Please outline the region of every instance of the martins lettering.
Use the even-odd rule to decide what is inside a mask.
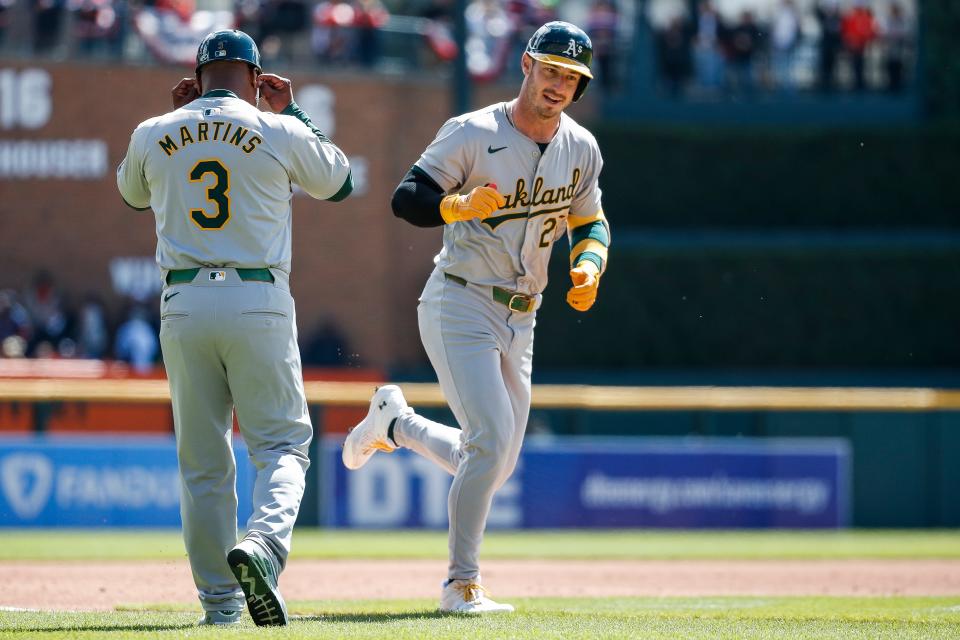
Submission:
[[[169,158],[181,149],[192,144],[211,142],[217,142],[229,144],[242,149],[245,153],[251,154],[263,139],[255,132],[251,135],[251,130],[238,125],[234,128],[233,123],[218,121],[213,122],[213,128],[207,121],[199,121],[193,124],[181,126],[177,132],[172,134],[166,133],[157,142],[160,147]]]

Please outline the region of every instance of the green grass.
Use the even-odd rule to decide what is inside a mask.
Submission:
[[[212,629],[193,626],[198,612],[179,609],[122,611],[103,614],[74,613],[0,612],[0,638],[42,638],[52,640],[71,638],[184,638],[213,639],[238,637],[281,638],[288,640],[339,638],[387,638],[401,640],[477,639],[623,638],[758,639],[788,638],[797,640],[874,638],[931,639],[960,638],[960,598],[730,598],[618,598],[518,599],[516,614],[472,618],[436,614],[433,601],[294,602],[289,605],[294,619],[289,627],[278,629],[256,629],[248,619],[234,629]]]
[[[485,559],[538,558],[569,559],[741,559],[960,558],[960,530],[750,531],[575,531],[487,532],[482,555]],[[184,546],[177,530],[124,531],[108,530],[0,530],[0,560],[133,559],[164,559],[185,557]],[[446,532],[398,531],[334,531],[299,528],[295,534],[292,558],[390,558],[394,559],[443,558],[447,552]]]
[[[898,597],[878,598],[832,597],[535,598],[507,599],[519,607],[517,614],[477,618],[438,615],[434,600],[290,602],[293,624],[283,629],[257,629],[247,618],[240,627],[212,629],[194,626],[200,612],[195,604],[130,607],[107,613],[0,611],[0,638],[33,638],[51,640],[74,638],[184,638],[213,639],[243,637],[294,640],[337,638],[375,638],[431,640],[594,638],[667,639],[797,639],[960,639],[960,594],[956,597]],[[484,544],[484,558],[733,559],[960,558],[960,530],[928,531],[635,531],[489,532]],[[87,560],[184,558],[183,545],[178,531],[57,530],[0,530],[0,562],[15,560]],[[446,533],[407,531],[376,532],[297,529],[292,558],[443,558],[446,554]]]

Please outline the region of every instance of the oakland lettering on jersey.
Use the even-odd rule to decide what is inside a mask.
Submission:
[[[201,121],[189,126],[181,126],[176,134],[167,133],[162,139],[157,140],[158,144],[168,157],[172,156],[182,148],[188,145],[197,143],[215,141],[234,145],[248,154],[252,153],[263,140],[258,133],[251,133],[250,129],[237,125],[234,129],[234,123],[218,121],[211,122]]]
[[[510,209],[521,206],[525,208],[548,204],[554,204],[572,200],[581,177],[581,172],[580,168],[575,168],[572,173],[571,181],[569,185],[543,190],[543,177],[537,177],[534,183],[532,194],[528,193],[525,178],[517,179],[515,193],[506,196],[506,203],[503,209]]]

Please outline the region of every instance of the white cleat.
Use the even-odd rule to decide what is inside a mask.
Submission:
[[[509,604],[498,603],[490,599],[486,590],[479,582],[479,578],[475,580],[455,580],[449,581],[444,585],[440,603],[440,612],[472,614],[499,613],[514,612],[514,607]]]
[[[361,468],[376,451],[393,452],[397,447],[387,436],[389,426],[394,419],[405,413],[411,413],[412,409],[407,404],[399,387],[395,385],[386,385],[378,388],[371,400],[367,416],[349,432],[343,446],[342,459],[345,466],[352,470]]]
[[[236,610],[210,610],[204,612],[204,615],[198,620],[198,625],[204,626],[208,625],[223,626],[235,625],[241,622],[242,611]]]

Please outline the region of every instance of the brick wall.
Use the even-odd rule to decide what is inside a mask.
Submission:
[[[407,80],[343,76],[330,78],[294,72],[294,89],[320,83],[335,92],[335,128],[332,138],[349,155],[367,158],[367,192],[336,205],[297,195],[294,201],[293,291],[297,301],[301,335],[309,337],[324,318],[331,318],[344,329],[360,363],[375,366],[424,362],[416,326],[416,300],[440,243],[440,231],[417,229],[393,217],[388,204],[393,189],[450,112],[448,87],[438,80],[423,80],[414,85]],[[113,292],[109,270],[110,259],[119,256],[153,256],[156,242],[152,213],[128,210],[117,193],[113,171],[125,153],[130,133],[141,120],[169,111],[169,89],[189,70],[70,64],[37,64],[0,61],[0,99],[0,144],[28,140],[105,140],[109,153],[103,176],[91,180],[11,177],[9,170],[0,176],[0,287],[25,288],[36,269],[46,268],[77,303],[88,291],[102,294],[116,314],[124,301]],[[477,106],[512,97],[517,87],[483,87],[476,97]],[[30,86],[28,70],[47,71],[50,83],[39,88],[39,103],[29,95],[38,91],[36,83]],[[44,108],[44,92],[52,111],[47,119],[33,117]]]

